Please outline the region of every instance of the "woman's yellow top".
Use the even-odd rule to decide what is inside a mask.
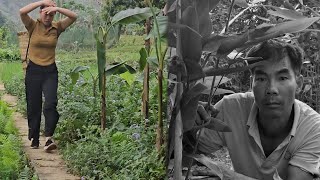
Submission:
[[[55,61],[55,51],[58,40],[59,35],[64,31],[61,26],[61,21],[57,22],[53,21],[51,27],[47,29],[41,21],[40,19],[35,20],[31,19],[29,23],[26,26],[27,31],[28,29],[29,34],[32,33],[30,41],[29,52],[28,58],[33,62],[38,65],[45,66],[47,66],[54,63]]]

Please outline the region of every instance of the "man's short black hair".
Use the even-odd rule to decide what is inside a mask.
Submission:
[[[278,61],[285,57],[287,54],[290,60],[291,66],[296,75],[300,74],[301,69],[302,65],[302,61],[304,58],[304,52],[299,46],[288,43],[280,40],[274,39],[270,40],[268,40],[255,46],[251,48],[247,54],[247,57],[260,57],[264,59],[262,60],[267,60]],[[255,62],[248,62],[250,64]],[[254,69],[251,69],[251,73],[252,71]]]

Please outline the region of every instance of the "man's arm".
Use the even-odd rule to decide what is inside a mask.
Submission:
[[[288,170],[288,180],[313,180],[313,176],[308,172],[305,171],[300,168],[295,166],[289,165]]]

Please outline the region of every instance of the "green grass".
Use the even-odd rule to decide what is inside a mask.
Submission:
[[[107,63],[127,61],[133,65],[137,65],[139,60],[140,56],[139,52],[142,47],[144,47],[144,36],[122,35],[120,38],[119,42],[113,47],[107,50],[106,53],[107,59]],[[57,61],[66,62],[66,61],[70,61],[77,64],[85,64],[89,63],[94,64],[96,63],[96,50],[84,50],[80,49],[79,52],[60,50],[57,51],[57,55],[56,57]]]
[[[131,65],[135,68],[138,68],[138,64],[140,57],[139,51],[144,45],[144,37],[142,36],[125,35],[121,35],[118,43],[113,47],[107,50],[106,54],[107,58],[107,64],[115,62],[122,62],[126,61],[127,63]],[[80,66],[89,66],[91,71],[94,76],[97,72],[97,63],[96,50],[89,50],[81,49],[77,52],[72,51],[68,51],[59,49],[56,54],[56,58],[58,69],[67,67],[70,72],[73,67]],[[22,66],[20,62],[0,62],[0,81],[4,82],[12,79],[13,76],[23,77]],[[87,72],[85,72],[84,75],[86,78],[90,78],[90,74]]]
[[[55,136],[57,139],[62,138],[66,144],[70,142],[65,139],[70,138],[71,145],[76,140],[81,137],[80,142],[87,142],[86,137],[92,137],[93,140],[100,139],[102,144],[109,141],[109,138],[101,139],[100,135],[96,137],[96,130],[84,129],[91,124],[95,125],[99,120],[99,100],[95,102],[91,95],[92,91],[90,81],[90,76],[87,70],[84,74],[86,83],[73,86],[70,85],[70,78],[67,74],[74,68],[81,65],[89,66],[93,75],[97,75],[96,50],[80,49],[78,53],[59,49],[56,57],[59,73],[59,110],[61,117]],[[120,158],[112,159],[103,158],[100,153],[99,149],[94,149],[97,156],[93,158],[92,146],[90,141],[69,152],[61,146],[61,152],[67,152],[64,158],[69,159],[79,166],[71,168],[75,170],[79,167],[87,169],[90,173],[97,173],[96,169],[99,167],[99,174],[106,173],[106,177],[110,175],[108,170],[116,168],[105,163],[110,160],[113,163],[118,164],[119,159],[123,157],[123,162],[129,162],[124,158],[135,158],[128,165],[119,167],[124,172],[116,172],[123,175],[126,173],[131,176],[138,177],[144,173],[161,175],[163,173],[161,165],[156,157],[150,155],[137,158],[136,153],[141,154],[140,149],[154,150],[154,128],[150,128],[150,132],[144,136],[145,138],[136,142],[139,146],[135,149],[127,149],[131,146],[126,143],[122,143],[117,152],[126,152],[128,156],[121,156]],[[120,125],[114,129],[118,131],[128,131],[128,138],[138,129],[131,128],[130,124],[139,124],[141,120],[140,108],[141,100],[142,83],[137,82],[129,86],[117,76],[108,77],[107,84],[107,106],[108,110],[107,121],[109,125],[119,121]],[[107,50],[107,63],[117,62],[121,62],[125,61],[136,68],[138,67],[138,61],[140,57],[139,51],[144,45],[144,40],[142,36],[121,36],[120,42],[114,47]],[[25,112],[25,102],[23,82],[23,77],[14,78],[15,72],[19,72],[23,75],[20,63],[15,63],[8,62],[0,64],[0,74],[7,83],[6,88],[10,93],[19,96],[21,101],[18,103]],[[149,118],[150,122],[150,126],[155,123],[157,112],[156,101],[157,87],[155,75],[155,71],[152,70],[150,84],[150,113]],[[95,143],[96,146],[108,150],[110,143],[105,147],[100,144]],[[155,169],[151,170],[145,162],[153,164]],[[89,163],[92,159],[93,160],[92,169]],[[80,153],[84,150],[89,153]],[[107,157],[110,154],[104,153]],[[73,146],[77,147],[78,143]],[[139,127],[143,127],[142,123]],[[89,156],[88,160],[85,156]],[[161,167],[160,171],[157,167]],[[136,74],[137,78],[140,75]],[[92,176],[98,176],[93,174]]]
[[[28,167],[26,158],[22,151],[21,146],[21,141],[18,135],[18,131],[14,124],[12,117],[12,112],[4,102],[0,100],[0,159],[0,175],[1,179],[31,179],[33,175],[32,169]]]
[[[21,77],[23,76],[23,72],[22,65],[20,62],[12,62],[8,63],[0,62],[0,82],[3,82],[10,81],[14,75],[15,76]]]

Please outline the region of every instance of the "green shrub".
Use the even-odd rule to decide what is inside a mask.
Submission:
[[[27,161],[21,149],[21,144],[20,140],[18,136],[18,132],[14,125],[12,117],[12,113],[4,102],[0,101],[0,175],[1,179],[31,179],[33,175],[33,171],[27,166]]]
[[[19,49],[15,48],[7,48],[3,49],[0,49],[0,61],[20,61],[21,59],[20,53]]]
[[[116,127],[120,125],[115,125],[114,127],[105,132],[99,132],[100,128],[97,126],[92,126],[86,129],[86,133],[79,135],[83,137],[74,144],[68,144],[64,153],[64,157],[69,166],[77,173],[90,179],[129,179],[133,180],[137,179],[164,179],[165,171],[163,159],[159,159],[156,151],[153,145],[153,132],[144,132],[141,128],[134,126],[130,128],[126,128],[121,131],[119,131]]]

